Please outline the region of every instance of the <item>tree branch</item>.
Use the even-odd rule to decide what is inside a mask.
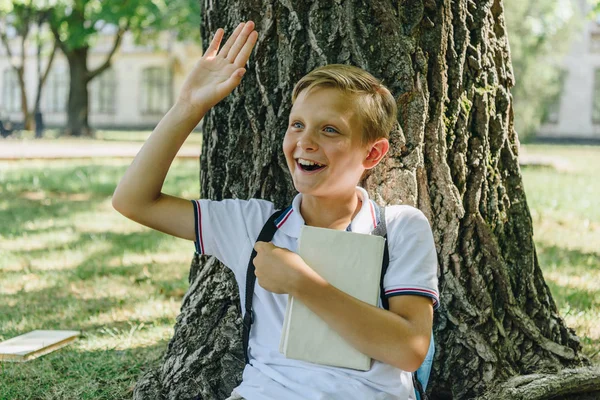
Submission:
[[[60,35],[57,28],[52,23],[48,23],[55,39],[55,42],[61,50],[66,57],[68,57],[68,50],[65,43],[64,44],[60,38]]]
[[[45,83],[49,74],[58,46],[58,42],[55,40],[53,48],[49,57],[47,65],[42,77],[41,83],[42,87]]]
[[[94,78],[99,75],[111,66],[111,60],[113,56],[116,52],[119,47],[122,40],[123,35],[129,28],[130,21],[128,20],[125,27],[120,27],[118,31],[115,36],[113,46],[106,59],[104,63],[94,70],[90,71],[87,78],[88,82]]]
[[[55,40],[54,43],[53,48],[50,55],[44,72],[41,77],[38,81],[38,85],[36,99],[34,109],[35,113],[39,111],[42,92],[44,86],[50,71],[58,46],[58,41]],[[38,62],[40,57],[39,50],[40,50],[38,47]],[[38,73],[40,72],[38,69]]]
[[[7,53],[9,62],[12,68],[16,70],[19,68],[14,64],[13,60],[13,56],[12,53],[8,39],[4,30],[0,30],[0,39],[4,45]]]

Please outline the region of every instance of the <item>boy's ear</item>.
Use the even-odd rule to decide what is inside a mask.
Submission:
[[[381,138],[369,146],[368,154],[363,163],[364,169],[370,169],[376,166],[383,158],[389,150],[389,142],[386,138]]]

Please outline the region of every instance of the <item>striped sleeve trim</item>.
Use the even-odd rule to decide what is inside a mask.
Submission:
[[[293,210],[292,206],[289,206],[282,214],[282,215],[277,218],[274,222],[278,229],[285,223],[293,212]]]
[[[200,254],[205,254],[202,234],[202,230],[201,211],[200,202],[196,200],[191,200],[194,206],[195,228],[195,234],[196,240],[195,242],[196,252]]]
[[[399,295],[418,295],[428,297],[433,300],[433,306],[435,311],[439,306],[439,297],[438,293],[432,290],[419,288],[394,288],[396,289],[385,290],[385,297],[387,298]]]

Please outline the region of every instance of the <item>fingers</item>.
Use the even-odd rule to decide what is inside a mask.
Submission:
[[[206,50],[205,53],[208,57],[212,57],[216,56],[217,52],[218,52],[219,46],[223,37],[224,31],[222,28],[218,28],[209,46]]]
[[[235,61],[238,54],[248,40],[249,36],[253,32],[254,28],[254,21],[248,21],[244,26],[239,35],[236,39],[231,48],[228,52],[226,58],[229,61],[233,63]]]
[[[249,36],[248,39],[245,43],[235,59],[234,64],[235,66],[242,67],[246,64],[249,58],[255,44],[258,38],[258,34],[256,31],[252,31]]]
[[[271,243],[273,242],[267,242],[257,241],[255,244],[254,249],[258,252],[262,251],[272,247],[276,247]]]
[[[254,249],[255,251],[260,252],[263,248],[263,247],[266,243],[261,241],[257,241],[255,244]]]
[[[223,47],[219,53],[219,55],[224,56],[222,57],[227,58],[229,50],[230,50],[234,43],[237,38],[242,31],[245,25],[245,23],[240,23],[236,28],[232,34],[228,39]]]

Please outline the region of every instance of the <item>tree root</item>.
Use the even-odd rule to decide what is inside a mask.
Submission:
[[[595,400],[600,399],[600,365],[562,370],[556,374],[534,374],[514,377],[495,389],[478,398],[478,400]]]

